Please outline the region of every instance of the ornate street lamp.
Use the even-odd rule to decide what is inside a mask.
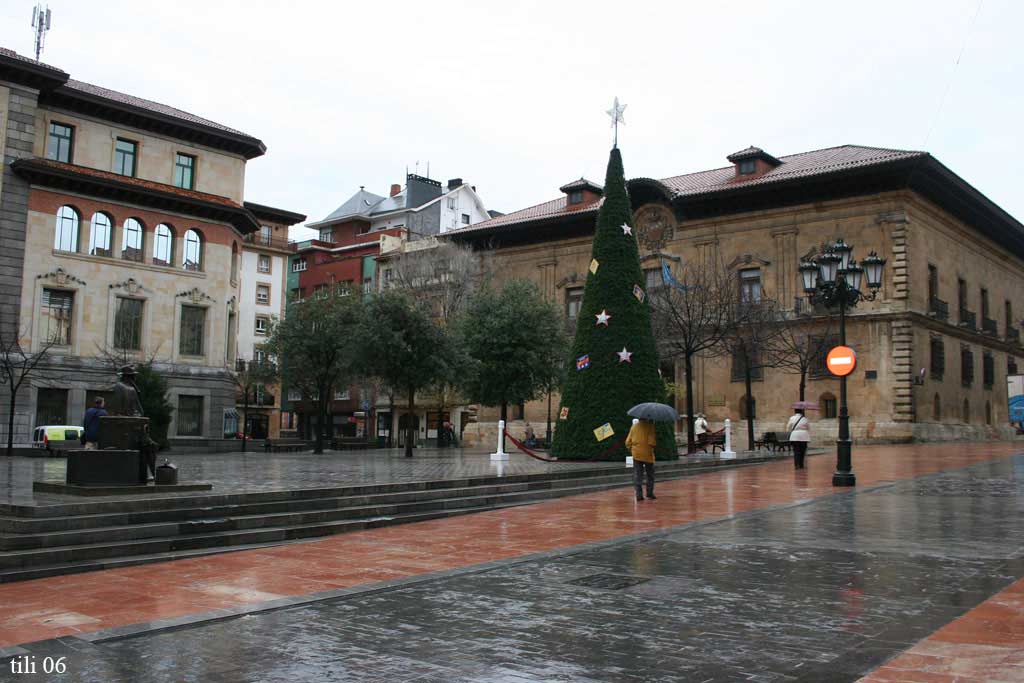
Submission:
[[[846,346],[846,309],[855,307],[860,301],[870,301],[875,299],[881,284],[883,268],[886,262],[873,251],[859,264],[852,258],[853,248],[840,238],[815,258],[814,263],[805,261],[799,267],[805,291],[812,302],[820,303],[829,308],[839,308],[839,345]],[[837,464],[833,479],[833,486],[855,486],[856,479],[852,471],[852,442],[850,438],[847,398],[847,376],[840,376],[839,430],[837,442]],[[868,292],[862,291],[861,284],[866,276]]]

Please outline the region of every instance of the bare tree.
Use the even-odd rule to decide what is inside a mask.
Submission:
[[[42,342],[38,350],[34,351],[24,345],[22,340],[28,338],[28,330],[19,331],[17,326],[0,322],[0,383],[7,385],[9,396],[8,429],[6,455],[11,457],[13,452],[14,426],[18,392],[31,379],[43,379],[47,377],[44,367],[44,362],[48,356],[51,348],[60,341],[57,335],[53,335]]]
[[[243,406],[241,452],[247,452],[247,421],[250,402],[250,398],[256,400],[258,406],[260,397],[259,387],[274,381],[278,374],[276,366],[265,354],[263,360],[259,361],[254,360],[248,361],[237,359],[231,375],[236,386],[243,393]]]
[[[731,360],[732,379],[742,378],[744,382],[744,401],[747,427],[748,449],[753,450],[755,441],[753,379],[762,379],[766,368],[774,367],[780,355],[775,349],[783,326],[777,302],[763,291],[754,292],[737,289],[733,303],[729,308],[731,315],[726,334],[722,337],[722,347],[725,356]]]
[[[722,341],[732,321],[731,307],[735,300],[739,285],[736,273],[717,261],[683,263],[672,273],[667,264],[663,265],[663,285],[648,292],[652,307],[652,322],[660,349],[670,357],[683,359],[685,366],[685,391],[688,452],[695,450],[693,383],[693,359],[697,356],[714,356],[720,354]]]
[[[469,298],[487,282],[491,273],[489,252],[475,252],[469,246],[435,238],[403,243],[401,250],[393,254],[384,266],[384,286],[389,289],[398,289],[407,293],[415,303],[430,312],[435,321],[444,327],[455,320],[466,308]],[[429,389],[428,395],[437,403],[437,442],[440,447],[444,442],[443,416],[446,408],[460,403],[461,394],[451,382],[441,382]]]
[[[774,355],[773,366],[782,369],[786,372],[799,375],[799,400],[804,402],[807,376],[836,342],[834,335],[835,317],[827,308],[825,314],[811,316],[803,314],[798,310],[780,312],[781,325],[778,330],[778,335],[771,351]]]

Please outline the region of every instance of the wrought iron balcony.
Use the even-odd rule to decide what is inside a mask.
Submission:
[[[295,251],[295,243],[285,238],[276,237],[263,235],[258,232],[254,232],[244,236],[243,241],[247,243],[288,251]]]
[[[986,334],[990,334],[994,336],[998,336],[998,325],[996,320],[988,318],[983,318],[982,323],[982,329]]]
[[[977,316],[975,312],[969,311],[963,308],[959,309],[959,326],[973,330],[977,330]]]
[[[1012,327],[1008,327],[1006,331],[1006,340],[1013,343],[1020,344],[1021,337],[1019,329]]]
[[[794,314],[804,316],[827,315],[831,312],[825,305],[819,302],[812,301],[811,297],[805,296],[794,297]]]
[[[943,322],[947,322],[949,318],[949,306],[947,302],[935,297],[931,297],[929,301],[929,315]]]

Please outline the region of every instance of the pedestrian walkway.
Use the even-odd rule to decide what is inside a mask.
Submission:
[[[0,647],[260,603],[287,597],[308,595],[570,547],[842,493],[831,486],[832,455],[811,456],[808,469],[795,471],[787,461],[700,475],[658,485],[658,501],[635,502],[628,488],[456,518],[358,532],[314,541],[164,563],[0,585],[0,603],[6,607],[0,620]],[[860,488],[1005,458],[1018,450],[1014,444],[967,444],[859,447],[854,462]]]
[[[37,661],[65,656],[67,681],[204,681],[516,682],[764,681],[781,682],[889,682],[1019,681],[1021,662],[1021,581],[1024,577],[1024,458],[1007,445],[957,445],[859,449],[855,461],[860,483],[856,491],[830,488],[831,458],[811,457],[809,471],[796,471],[783,462],[697,476],[659,486],[658,501],[634,502],[626,489],[452,520],[462,530],[433,522],[273,549],[271,555],[242,553],[208,560],[258,555],[258,561],[232,564],[255,592],[276,574],[281,591],[295,588],[284,576],[307,582],[307,593],[338,575],[314,580],[303,567],[313,564],[353,572],[347,583],[365,582],[364,590],[225,620],[204,620],[179,629],[98,634],[26,645],[23,653]],[[179,561],[149,580],[156,593],[152,603],[175,602],[187,580],[195,588],[231,585],[228,578]],[[139,587],[118,571],[92,574],[112,602]],[[419,578],[395,585],[379,583],[358,574],[376,567]],[[47,593],[52,605],[60,605],[75,589],[66,584]],[[474,568],[475,561],[509,558]],[[50,580],[14,585],[46,587]]]

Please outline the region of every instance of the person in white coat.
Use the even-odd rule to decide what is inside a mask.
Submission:
[[[787,423],[787,428],[789,431],[789,441],[792,446],[794,457],[794,466],[797,470],[806,467],[804,463],[810,437],[810,424],[804,413],[803,409],[797,408]]]
[[[698,437],[707,432],[708,428],[708,423],[703,413],[698,413],[694,422],[694,434]]]

